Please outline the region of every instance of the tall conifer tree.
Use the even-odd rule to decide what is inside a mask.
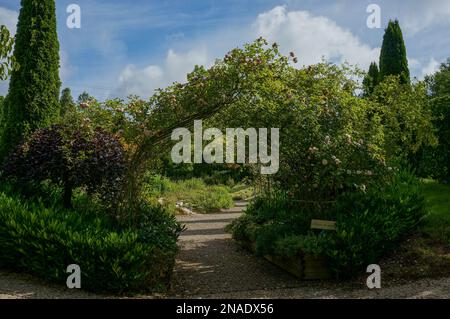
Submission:
[[[373,62],[370,66],[367,74],[364,79],[363,83],[364,91],[364,95],[367,96],[371,95],[375,89],[379,82],[379,71],[377,63]]]
[[[61,84],[59,74],[59,44],[57,34],[57,28],[55,6],[55,0],[21,0],[21,6],[15,39],[14,57],[20,66],[18,70],[13,71],[11,75],[9,90],[5,103],[3,118],[0,147],[0,159],[7,155],[20,141],[25,133],[47,125],[60,114],[59,94]]]
[[[62,116],[69,111],[73,110],[75,107],[75,103],[72,96],[70,88],[66,88],[62,90],[60,102],[61,108],[60,112]]]
[[[390,21],[384,35],[379,64],[380,70],[380,82],[387,76],[392,75],[396,75],[400,76],[401,83],[406,84],[410,84],[410,74],[408,64],[406,48],[398,19],[394,21]]]

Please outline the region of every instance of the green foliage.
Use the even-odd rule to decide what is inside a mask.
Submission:
[[[415,154],[411,157],[411,161],[417,170],[418,175],[425,178],[433,178],[445,184],[450,184],[450,143],[448,137],[450,133],[449,126],[450,128],[450,121],[448,120],[450,117],[450,97],[442,97],[430,101],[433,106],[434,122],[438,143],[431,145],[425,145]]]
[[[436,145],[437,141],[433,124],[432,106],[427,95],[427,87],[422,81],[409,86],[404,86],[397,77],[387,77],[387,78],[378,85],[370,99],[376,103],[372,105],[371,114],[372,118],[381,123],[381,129],[380,134],[383,138],[383,143],[381,146],[386,152],[388,160],[398,159],[406,161],[423,147]]]
[[[429,85],[430,92],[432,97],[448,96],[450,91],[450,57],[446,62],[441,64],[440,68],[434,75],[426,76],[426,80]]]
[[[421,176],[434,178],[444,183],[450,183],[450,95],[450,58],[447,62],[442,64],[439,71],[432,75],[427,77],[426,80],[430,94],[430,101],[434,118],[433,123],[436,129],[436,134],[438,138],[438,143],[437,147],[423,147],[420,153],[415,157],[415,161],[418,171]]]
[[[215,185],[209,186],[201,179],[192,179],[177,181],[172,181],[168,178],[157,175],[151,173],[147,173],[144,183],[144,197],[150,200],[153,199],[163,198],[163,202],[170,210],[174,211],[178,203],[183,202],[183,207],[188,207],[197,212],[206,213],[222,209],[231,208],[233,205],[233,200],[228,187]]]
[[[450,186],[446,185],[443,185],[431,180],[425,180],[423,184],[423,193],[426,198],[430,213],[427,217],[423,226],[422,230],[426,236],[430,237],[434,241],[450,244]]]
[[[77,106],[68,110],[64,115],[61,120],[64,125],[70,127],[74,130],[81,128],[84,130],[92,131],[99,127],[112,134],[118,136],[125,147],[131,155],[137,146],[150,132],[143,124],[147,116],[151,116],[147,112],[150,107],[149,103],[134,96],[132,96],[126,101],[119,99],[114,99],[103,102],[98,101],[85,92],[79,97]],[[156,161],[160,156],[154,156],[151,161]]]
[[[293,257],[298,256],[299,252],[307,253],[318,256],[324,255],[326,252],[326,247],[328,246],[331,239],[331,234],[323,232],[318,235],[311,233],[307,235],[291,235],[280,239],[276,241],[275,250],[277,255],[285,257]]]
[[[379,262],[380,258],[397,246],[399,241],[418,229],[420,223],[426,215],[426,208],[425,199],[422,193],[419,180],[413,175],[407,171],[399,171],[388,184],[377,189],[373,189],[366,193],[356,193],[343,196],[339,201],[336,214],[337,230],[333,242],[328,245],[326,253],[335,272],[344,277],[363,271],[365,266]]]
[[[351,79],[360,73],[346,65],[338,66],[322,63],[303,69],[291,69],[283,70],[276,79],[268,80],[258,83],[258,92],[247,100],[237,101],[215,117],[213,123],[220,127],[280,127],[280,168],[270,184],[271,188],[288,192],[293,199],[301,201],[305,206],[334,201],[339,194],[349,189],[370,187],[378,179],[383,178],[387,160],[383,147],[382,123],[377,119],[370,116],[371,102],[356,96],[354,92],[360,86]],[[259,174],[260,169],[254,169]]]
[[[166,176],[177,179],[181,179],[202,178],[207,184],[214,185],[226,185],[232,187],[238,181],[243,180],[251,176],[251,174],[248,166],[236,164],[219,164],[215,163],[209,164],[205,163],[197,164],[188,164],[184,163],[180,164],[173,164],[169,156],[162,160],[162,173]]]
[[[393,21],[389,21],[388,27],[386,28],[383,40],[381,51],[379,67],[380,67],[380,81],[382,81],[388,76],[392,75],[400,77],[400,83],[405,84],[410,84],[410,72],[408,66],[407,54],[402,32],[398,20]]]
[[[196,211],[203,212],[212,212],[216,211],[220,209],[227,209],[233,207],[234,203],[228,187],[222,186],[212,185],[214,186],[207,186],[205,190],[193,191],[192,193],[188,192],[186,197],[188,201]]]
[[[246,213],[237,219],[236,219],[230,224],[226,226],[226,231],[231,232],[234,240],[241,242],[255,242],[257,237],[258,232],[261,227],[261,225],[257,223],[252,215]]]
[[[441,181],[445,183],[450,183],[450,111],[450,93],[445,97],[440,97],[432,101],[433,105],[433,110],[436,119],[435,123],[438,133],[439,144],[437,148],[433,153],[435,156],[438,165],[437,170],[432,174]]]
[[[89,102],[95,100],[88,92],[84,91],[79,96],[77,100],[77,103],[80,104]]]
[[[14,43],[14,39],[10,36],[10,32],[5,26],[1,25],[0,28],[0,80],[6,80],[13,69],[18,69],[18,65],[15,61],[14,57],[10,54],[13,48]],[[2,132],[5,120],[4,116],[4,97],[0,95],[0,162],[2,158]]]
[[[64,122],[78,124],[88,123],[94,127],[98,125],[112,133],[120,135],[126,149],[128,159],[127,182],[122,192],[121,205],[118,213],[121,219],[134,221],[136,217],[135,199],[141,193],[142,179],[150,162],[155,162],[158,158],[166,156],[173,143],[170,138],[174,128],[192,126],[195,120],[208,118],[238,100],[250,101],[261,84],[276,81],[280,74],[284,74],[289,67],[289,59],[281,55],[277,47],[268,48],[265,40],[259,39],[253,43],[245,45],[243,49],[235,49],[228,53],[223,60],[219,60],[208,70],[198,67],[189,75],[187,83],[177,83],[163,90],[159,90],[149,101],[143,101],[133,96],[126,104],[121,100],[113,100],[102,103],[92,100],[80,104],[75,116],[67,116]],[[284,97],[278,96],[278,101],[282,102]]]
[[[17,32],[15,37],[14,56],[20,68],[11,73],[9,92],[5,102],[1,131],[0,154],[0,160],[10,153],[26,133],[51,124],[53,120],[59,116],[59,94],[61,82],[59,76],[59,44],[56,29],[56,23],[55,4],[54,0],[21,0],[22,7],[20,11]]]
[[[261,38],[255,42],[233,50],[207,70],[201,67],[195,68],[193,72],[187,76],[187,83],[175,83],[168,88],[159,90],[149,101],[143,101],[133,96],[125,103],[121,100],[114,100],[103,103],[90,99],[86,102],[80,104],[76,112],[65,117],[64,123],[75,125],[100,126],[108,132],[120,135],[127,153],[127,159],[128,167],[126,181],[122,194],[120,209],[117,213],[121,219],[136,222],[138,209],[135,199],[142,191],[144,173],[149,169],[149,162],[155,162],[165,157],[173,144],[170,139],[173,129],[180,127],[189,127],[193,125],[194,120],[203,119],[210,117],[238,100],[247,101],[252,99],[262,83],[269,83],[275,80],[289,68],[289,59],[281,55],[276,45],[270,48],[265,40]],[[279,96],[277,100],[282,101],[283,97]]]
[[[138,146],[130,154],[130,162],[133,163],[130,170],[124,198],[123,214],[131,214],[135,211],[133,198],[140,190],[142,183],[141,179],[145,171],[148,160],[155,157],[155,154],[162,154],[174,144],[170,140],[173,129],[180,127],[191,127],[195,120],[208,118],[239,100],[248,101],[253,97],[261,84],[276,80],[289,66],[289,59],[281,54],[275,45],[271,48],[267,48],[267,42],[261,38],[252,43],[245,45],[243,49],[237,48],[228,53],[223,60],[217,60],[215,64],[207,70],[198,66],[188,77],[187,83],[177,83],[163,90],[159,90],[144,107],[137,108],[141,111],[136,117],[133,113],[129,118],[133,119],[136,128],[140,128],[138,139],[134,145]],[[282,99],[279,95],[278,100]]]
[[[83,289],[96,292],[112,292],[119,293],[137,291],[152,291],[164,287],[168,282],[168,277],[171,273],[177,251],[177,238],[181,229],[174,219],[158,208],[141,206],[142,217],[139,229],[114,229],[105,218],[76,211],[46,207],[42,203],[26,201],[8,193],[3,184],[4,191],[0,192],[0,244],[2,248],[0,252],[0,266],[29,272],[56,283],[65,284],[67,278],[66,267],[71,264],[79,264],[81,271]]]
[[[190,127],[195,119],[209,118],[204,125],[221,128],[228,127],[281,127],[280,170],[270,185],[274,188],[286,190],[292,198],[306,202],[333,202],[338,195],[350,189],[367,188],[384,178],[391,153],[385,152],[385,145],[396,143],[392,148],[402,145],[403,141],[394,138],[399,131],[391,133],[384,126],[383,115],[373,114],[378,105],[374,101],[360,98],[353,93],[360,87],[353,79],[360,73],[346,65],[340,67],[323,63],[299,70],[289,66],[289,58],[280,54],[276,43],[270,48],[265,40],[259,39],[241,49],[234,49],[209,69],[197,68],[188,76],[188,83],[179,83],[158,92],[147,102],[132,96],[128,101],[114,100],[103,103],[90,99],[80,105],[75,113],[66,117],[65,124],[100,126],[109,132],[120,135],[127,151],[129,168],[123,193],[121,215],[133,214],[134,197],[139,196],[143,177],[150,161],[164,160],[173,143],[169,140],[174,127]],[[425,121],[407,137],[414,139],[412,134],[427,127]],[[407,128],[414,127],[415,115],[408,119]],[[190,167],[185,174],[193,174],[197,167]],[[401,106],[413,99],[404,97]],[[424,142],[422,136],[418,143]]]
[[[0,27],[0,80],[6,80],[12,70],[17,69],[18,67],[13,56],[11,56],[11,52],[13,48],[14,44],[14,40],[11,36],[9,31],[3,24]]]
[[[63,116],[68,112],[75,109],[75,104],[72,97],[70,88],[64,88],[61,94],[60,103],[60,112],[61,116]]]
[[[400,171],[390,178],[387,182],[364,191],[351,191],[339,196],[335,207],[329,210],[327,214],[320,214],[304,211],[299,204],[280,194],[275,197],[257,198],[248,208],[244,216],[235,221],[230,228],[236,240],[256,242],[256,252],[261,255],[295,256],[301,252],[327,256],[330,264],[337,276],[351,276],[364,271],[364,266],[373,263],[378,263],[381,257],[388,253],[404,237],[416,230],[426,214],[425,201],[422,194],[419,181],[410,172]],[[310,229],[312,217],[327,220],[336,220],[337,232],[323,231],[314,231]]]
[[[276,193],[271,196],[259,197],[252,201],[247,208],[244,216],[234,221],[230,227],[236,240],[247,241],[251,241],[256,243],[256,253],[259,255],[280,255],[278,242],[279,240],[289,236],[306,235],[310,230],[311,219],[317,215],[302,209],[299,202],[292,201],[289,197],[282,193]]]
[[[247,181],[240,182],[231,187],[231,192],[234,200],[246,200],[250,199],[255,195],[256,191],[255,187]]]
[[[376,62],[372,62],[370,66],[368,72],[363,81],[364,96],[370,96],[374,91],[379,82],[379,76],[380,78],[378,66]]]

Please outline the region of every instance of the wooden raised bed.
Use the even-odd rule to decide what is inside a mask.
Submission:
[[[270,256],[268,255],[263,257],[273,264],[290,273],[301,280],[323,280],[331,278],[331,274],[327,266],[325,257],[319,256],[315,256],[311,254],[302,253],[297,256],[293,257]],[[254,254],[256,250],[256,245],[254,242],[246,241],[240,241],[239,244],[246,249],[250,250]]]
[[[322,256],[317,256],[306,253],[301,253],[297,256],[293,257],[269,256],[264,256],[265,259],[302,280],[325,280],[331,278],[331,273],[327,265],[326,257]],[[319,230],[334,231],[336,230],[336,221],[317,220],[313,219],[311,222],[311,229]],[[256,252],[256,243],[249,241],[239,241],[240,245],[254,253]]]

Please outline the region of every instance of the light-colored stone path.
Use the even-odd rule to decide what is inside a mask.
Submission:
[[[4,271],[0,271],[0,299],[88,299],[86,298],[93,299],[102,298],[102,296],[91,294],[81,290],[75,289],[76,290],[71,290],[66,287],[62,286],[49,284],[42,280],[28,274],[21,274]]]
[[[367,289],[363,280],[358,283],[340,283],[332,281],[322,282],[302,282],[271,264],[264,259],[258,258],[238,246],[224,229],[230,222],[241,215],[246,203],[238,202],[235,208],[214,214],[201,215],[197,214],[179,217],[180,221],[186,225],[187,229],[180,238],[181,251],[178,257],[173,278],[173,286],[169,296],[179,298],[185,297],[190,298],[450,298],[450,278],[435,280],[421,280],[406,285],[394,286],[375,291]]]
[[[235,208],[218,213],[203,215],[190,215],[179,217],[180,221],[188,227],[180,238],[181,251],[178,257],[173,278],[172,295],[181,297],[186,296],[230,292],[238,290],[255,290],[278,289],[297,286],[295,278],[262,259],[257,258],[241,248],[231,239],[231,235],[225,232],[224,228],[233,220],[241,215],[246,203],[238,202]]]

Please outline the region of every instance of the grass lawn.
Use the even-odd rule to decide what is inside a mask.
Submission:
[[[176,208],[177,204],[183,203],[182,206],[190,209],[198,213],[207,213],[229,208],[233,207],[234,204],[230,189],[228,186],[214,185],[208,185],[201,179],[196,178],[178,181],[173,181],[165,177],[156,175],[151,177],[145,187],[148,198],[163,198],[163,202],[169,211],[176,213],[182,212]]]
[[[430,213],[426,220],[422,230],[426,236],[430,236],[431,239],[444,243],[450,244],[450,186],[440,184],[432,180],[424,180],[423,189],[428,205]]]
[[[432,180],[423,180],[423,191],[428,205],[429,213],[422,226],[419,232],[399,245],[392,254],[385,259],[381,264],[385,279],[392,283],[412,280],[422,278],[428,278],[433,277],[437,278],[450,276],[450,186],[440,184]]]
[[[234,200],[247,200],[253,197],[255,191],[253,186],[251,186],[244,184],[238,184],[233,187],[232,186],[231,193],[232,195]]]

